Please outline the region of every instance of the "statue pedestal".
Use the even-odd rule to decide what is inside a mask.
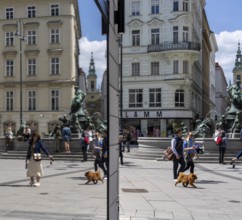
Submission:
[[[231,139],[236,138],[240,138],[240,133],[228,133],[225,135],[229,138],[233,138]]]

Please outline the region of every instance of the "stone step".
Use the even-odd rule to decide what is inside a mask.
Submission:
[[[59,153],[53,153],[52,156],[53,156],[55,160],[68,161],[81,161],[83,158],[83,154],[80,152],[76,152],[66,153],[63,152]],[[9,151],[7,154],[3,153],[0,154],[0,159],[20,159],[25,160],[27,152],[22,150],[23,151]],[[90,161],[94,161],[94,157],[92,156],[92,152],[88,152],[88,160]],[[47,160],[48,159],[45,154],[44,156],[43,154],[43,160]]]

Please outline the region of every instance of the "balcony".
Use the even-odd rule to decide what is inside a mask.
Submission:
[[[164,43],[152,45],[148,45],[147,50],[148,53],[153,52],[171,51],[172,50],[191,50],[200,51],[201,47],[200,48],[200,43],[192,42],[164,42]]]

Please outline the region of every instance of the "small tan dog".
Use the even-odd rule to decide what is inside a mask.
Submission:
[[[194,184],[195,180],[197,179],[197,175],[192,173],[188,174],[190,175],[183,174],[185,173],[180,172],[177,180],[175,184],[175,187],[178,183],[182,183],[185,188],[186,186],[187,188],[188,184],[195,188],[197,188]]]
[[[84,184],[87,184],[91,182],[91,181],[95,184],[100,180],[103,184],[103,178],[101,176],[100,171],[92,172],[93,171],[89,171],[85,173],[85,177],[86,176],[88,181]]]

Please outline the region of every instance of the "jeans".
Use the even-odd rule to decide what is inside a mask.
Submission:
[[[224,156],[226,148],[220,147],[219,148],[219,163],[224,163]]]
[[[194,173],[194,162],[192,161],[187,161],[186,166],[184,170],[185,171],[189,169],[190,167],[190,173]]]
[[[185,157],[181,157],[178,159],[175,158],[173,161],[173,173],[174,179],[178,179],[177,178],[180,172],[184,172],[184,171],[186,164],[184,158]],[[178,167],[180,163],[180,166],[179,171],[178,168]],[[178,172],[176,171],[178,170]]]
[[[83,160],[86,161],[87,161],[87,146],[82,146]]]
[[[96,172],[98,169],[98,165],[103,171],[104,175],[107,175],[107,171],[104,166],[104,160],[103,162],[102,158],[98,157],[96,157],[94,163],[94,168]]]
[[[242,156],[242,150],[240,150],[236,156],[237,160],[238,159]]]

